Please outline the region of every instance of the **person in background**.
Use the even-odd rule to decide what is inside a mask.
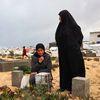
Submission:
[[[25,57],[29,58],[27,54],[27,50],[26,50],[25,46],[23,46],[23,50],[22,59],[27,58]]]
[[[60,91],[62,91],[66,90],[70,92],[72,91],[72,78],[77,76],[84,77],[85,77],[85,69],[83,57],[81,52],[80,47],[82,45],[82,41],[83,37],[80,26],[78,25],[70,13],[66,10],[62,10],[59,14],[59,17],[60,21],[56,31],[55,37],[58,48],[59,61],[60,71]]]
[[[52,67],[51,57],[49,56],[50,55],[45,52],[45,48],[43,44],[41,43],[40,43],[36,45],[36,51],[32,57],[31,64],[31,71],[30,80],[29,81],[30,85],[34,85],[35,83],[35,75],[38,73],[43,72],[47,72],[51,74],[51,81],[52,79],[51,69]]]

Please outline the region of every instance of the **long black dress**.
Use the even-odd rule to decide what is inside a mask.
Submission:
[[[71,15],[67,10],[64,10],[60,12],[59,15],[61,18],[61,22],[60,22],[56,31],[56,33],[55,37],[58,48],[59,58],[60,74],[60,88],[64,90],[67,89],[69,91],[71,91],[72,87],[72,78],[78,76],[85,77],[85,69],[84,62],[80,48],[80,47],[82,43],[83,36],[81,30],[81,29],[77,24]]]

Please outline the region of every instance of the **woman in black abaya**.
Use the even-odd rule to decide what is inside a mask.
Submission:
[[[59,15],[60,22],[59,23],[58,28],[57,28],[55,37],[58,48],[59,59],[60,73],[60,90],[62,91],[66,90],[71,91],[72,89],[72,78],[78,76],[85,77],[85,69],[84,62],[80,48],[80,47],[82,44],[83,35],[82,34],[81,29],[72,16],[67,10],[64,10],[60,12]]]

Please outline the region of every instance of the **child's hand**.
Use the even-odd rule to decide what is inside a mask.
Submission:
[[[39,63],[42,63],[44,61],[44,57],[43,56],[39,58]]]
[[[37,73],[38,72],[33,72],[29,75],[31,76],[35,76]]]

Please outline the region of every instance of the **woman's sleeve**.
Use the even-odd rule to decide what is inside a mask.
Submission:
[[[83,35],[80,27],[76,27],[75,29],[74,27],[74,31],[75,37],[80,46],[82,45]]]
[[[80,28],[78,36],[78,42],[81,47],[83,39],[83,35]]]

